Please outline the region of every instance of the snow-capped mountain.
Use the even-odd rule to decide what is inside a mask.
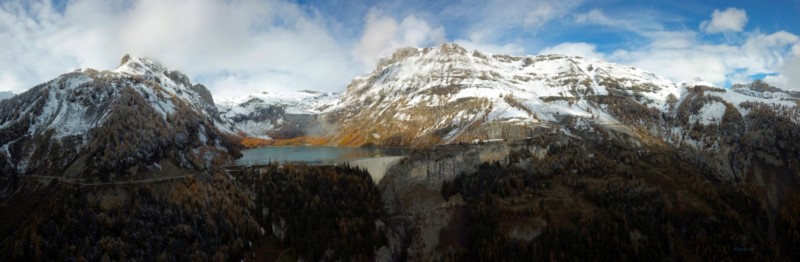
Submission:
[[[589,58],[552,55],[520,57],[469,51],[454,44],[446,44],[433,48],[406,48],[396,51],[391,57],[380,62],[374,71],[353,80],[336,104],[322,113],[323,122],[334,123],[336,132],[327,141],[331,144],[354,146],[370,145],[424,147],[442,144],[504,139],[518,139],[556,132],[597,142],[607,139],[623,139],[634,144],[686,150],[686,157],[695,156],[726,179],[739,178],[752,166],[728,167],[745,163],[744,158],[760,158],[770,154],[772,163],[784,163],[790,171],[800,175],[800,163],[790,159],[800,159],[800,151],[795,141],[800,141],[800,94],[777,89],[759,81],[726,89],[716,87],[699,79],[676,83],[643,70]],[[756,157],[742,148],[761,148],[766,153]],[[787,146],[776,150],[770,147],[776,143]]]
[[[352,81],[338,103],[326,112],[343,130],[331,141],[338,144],[357,145],[370,143],[397,146],[419,146],[490,139],[521,138],[529,136],[540,127],[570,132],[566,127],[586,130],[611,129],[632,133],[637,125],[652,135],[666,135],[670,130],[666,127],[662,115],[675,115],[681,104],[697,97],[694,87],[710,85],[701,81],[674,83],[664,78],[643,70],[590,58],[555,55],[523,56],[494,55],[477,51],[469,51],[455,44],[445,44],[434,48],[406,48],[396,51],[391,57],[380,62],[374,71]],[[763,92],[749,93],[735,88],[731,91],[715,88],[721,100],[733,105],[743,114],[748,110],[741,102],[755,102],[788,107],[795,105],[798,96],[777,90],[767,98]],[[710,109],[702,111],[704,121],[712,121],[722,106],[710,104]]]
[[[204,86],[197,84],[193,85],[186,76],[177,71],[169,71],[158,63],[148,59],[133,57],[126,55],[118,68],[112,71],[85,69],[62,75],[14,97],[0,102],[0,168],[21,175],[29,174],[57,176],[61,175],[82,177],[89,174],[96,174],[102,178],[108,174],[117,175],[134,174],[139,170],[158,167],[167,158],[176,166],[192,169],[203,169],[210,165],[210,161],[217,157],[227,157],[228,153],[239,154],[226,135],[216,127],[225,128],[218,116],[212,97]]]
[[[2,100],[10,98],[14,96],[15,94],[10,91],[0,91],[0,100]]]
[[[335,104],[339,97],[337,93],[327,93],[312,91],[301,91],[290,93],[274,93],[264,92],[239,98],[222,101],[217,105],[220,116],[227,120],[227,127],[241,132],[250,137],[267,138],[286,138],[304,135],[307,130],[317,122],[317,116]]]

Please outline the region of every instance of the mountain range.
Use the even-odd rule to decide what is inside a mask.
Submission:
[[[677,146],[685,143],[695,147],[706,146],[688,135],[693,126],[720,125],[727,107],[734,109],[742,116],[748,115],[750,104],[763,104],[797,122],[799,117],[794,113],[800,100],[800,93],[784,91],[760,82],[723,89],[698,79],[676,83],[643,70],[590,58],[553,55],[519,57],[470,51],[454,44],[445,44],[438,47],[400,49],[390,57],[381,61],[373,72],[353,80],[342,95],[300,93],[286,95],[258,94],[239,99],[235,106],[221,104],[219,109],[231,122],[231,128],[238,128],[246,135],[253,137],[269,137],[264,135],[282,129],[271,126],[285,114],[310,117],[298,122],[294,126],[309,126],[309,129],[277,136],[282,139],[306,135],[323,137],[326,144],[352,146],[373,145],[416,147],[481,140],[526,138],[536,129],[575,128],[585,130],[608,128],[631,131],[637,128]],[[243,122],[244,116],[258,111],[262,118],[274,118],[255,128],[254,122]],[[335,132],[320,132],[321,127],[331,127]],[[671,121],[680,115],[682,124]],[[276,108],[286,108],[287,112],[280,112]]]
[[[507,56],[467,50],[455,44],[444,44],[437,47],[400,49],[379,63],[371,73],[355,78],[342,94],[307,91],[292,93],[260,93],[216,103],[204,85],[194,84],[182,73],[170,70],[151,60],[126,56],[114,71],[75,70],[0,103],[1,167],[18,175],[63,173],[70,176],[90,170],[100,173],[136,173],[136,169],[148,168],[164,159],[181,168],[202,169],[210,166],[210,159],[232,152],[242,138],[260,140],[266,143],[409,147],[423,148],[437,145],[482,141],[524,139],[539,133],[556,132],[580,136],[595,136],[611,132],[627,135],[642,143],[665,143],[677,148],[686,147],[713,153],[724,149],[726,143],[746,136],[763,117],[753,115],[765,112],[794,126],[800,121],[800,93],[781,90],[760,81],[724,89],[698,79],[677,83],[643,70],[590,58],[555,55],[531,56]]]
[[[741,179],[743,170],[735,166],[732,154],[744,150],[738,143],[774,143],[799,138],[795,127],[800,123],[800,92],[784,91],[758,80],[749,84],[737,84],[725,90],[698,79],[676,83],[647,71],[591,58],[550,55],[521,57],[469,51],[455,44],[444,44],[439,47],[398,49],[392,56],[381,61],[371,73],[355,78],[341,95],[303,92],[292,95],[260,94],[241,99],[237,106],[221,105],[219,110],[229,122],[229,127],[249,137],[274,138],[265,142],[291,141],[296,144],[318,144],[352,146],[374,145],[379,146],[424,148],[437,145],[483,141],[524,139],[543,133],[554,132],[593,139],[620,135],[641,144],[656,144],[698,152],[715,161],[723,180]],[[786,154],[773,152],[774,159],[783,159],[798,174],[797,152],[789,150]],[[779,134],[766,135],[757,130],[762,124],[780,128]]]
[[[0,102],[0,210],[20,209],[0,215],[0,232],[9,235],[0,242],[0,250],[14,249],[15,254],[39,254],[40,227],[67,235],[57,221],[82,226],[75,217],[105,224],[118,239],[104,240],[138,244],[143,236],[157,235],[167,226],[171,232],[174,251],[193,246],[198,258],[211,258],[199,252],[207,246],[218,249],[219,258],[239,258],[247,240],[266,236],[254,221],[267,226],[280,241],[285,235],[302,236],[304,231],[285,232],[308,217],[289,221],[274,214],[293,216],[295,208],[328,214],[351,202],[317,197],[314,190],[335,196],[353,193],[366,198],[370,220],[363,222],[352,210],[353,221],[337,220],[338,229],[361,228],[386,245],[366,256],[398,259],[412,254],[422,260],[467,257],[473,249],[501,252],[492,245],[465,244],[466,239],[540,245],[549,243],[535,238],[571,239],[579,232],[547,225],[576,225],[589,220],[596,229],[613,223],[612,228],[633,227],[621,234],[639,259],[650,253],[638,253],[639,241],[651,251],[669,249],[676,258],[697,258],[720,250],[686,251],[695,246],[722,248],[759,243],[762,254],[777,254],[774,247],[790,247],[794,238],[779,231],[796,232],[796,224],[784,224],[800,207],[795,201],[800,181],[800,92],[785,91],[759,80],[722,89],[700,79],[677,83],[644,70],[591,58],[558,55],[516,56],[470,51],[453,43],[433,47],[400,49],[378,63],[372,72],[355,78],[340,94],[304,90],[292,93],[263,92],[239,98],[216,100],[206,87],[153,60],[125,55],[115,70],[82,69],[70,72]],[[346,168],[321,169],[330,176],[319,177],[313,167],[268,166],[266,174],[253,168],[238,180],[225,170],[247,145],[311,145],[414,148],[415,152],[390,168],[377,187],[362,171]],[[107,217],[125,211],[139,217],[119,220],[132,225],[145,224],[154,232],[126,234]],[[325,243],[305,243],[323,250],[307,250],[314,258],[329,253]],[[33,210],[49,218],[28,221],[24,210]],[[470,231],[488,224],[471,225],[484,218],[496,231]],[[705,242],[706,231],[726,236],[724,240]],[[140,182],[163,182],[169,186],[150,188],[136,186]],[[79,206],[83,213],[43,208],[67,206]],[[657,227],[640,221],[636,218],[664,218]],[[294,172],[286,181],[268,175]],[[617,236],[592,230],[594,238]],[[61,246],[52,244],[50,252],[68,252]],[[225,245],[207,236],[225,235]],[[691,227],[696,222],[711,225],[701,230]],[[721,225],[739,225],[739,230],[720,229]],[[756,213],[760,218],[750,221],[741,217]],[[75,236],[94,231],[70,229]],[[160,211],[169,222],[156,223]],[[50,189],[55,195],[72,197],[47,198]],[[302,238],[286,240],[294,244],[307,240]],[[590,208],[608,216],[588,214]]]

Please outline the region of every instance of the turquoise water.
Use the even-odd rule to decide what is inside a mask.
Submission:
[[[243,150],[242,152],[243,156],[236,162],[241,165],[258,164],[266,164],[271,162],[292,163],[325,164],[329,164],[352,160],[380,157],[395,156],[403,156],[408,154],[409,150],[398,148],[364,148],[342,147],[324,147],[302,146],[297,146],[293,147],[266,147]]]

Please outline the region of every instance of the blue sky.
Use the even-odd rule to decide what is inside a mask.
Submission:
[[[0,40],[6,45],[0,52],[0,89],[18,93],[58,75],[79,68],[114,69],[124,53],[153,58],[171,68],[183,71],[194,81],[207,84],[216,97],[229,97],[264,91],[272,92],[309,89],[342,92],[352,78],[372,70],[377,60],[404,46],[430,46],[445,42],[455,42],[470,49],[519,55],[554,53],[595,57],[612,62],[640,67],[675,81],[687,80],[698,77],[722,86],[761,78],[786,89],[800,89],[800,1],[756,1],[752,0],[700,1],[537,0],[529,1],[499,0],[423,1],[287,1],[135,0],[121,1],[87,0],[54,1],[44,0],[8,0],[0,2]]]

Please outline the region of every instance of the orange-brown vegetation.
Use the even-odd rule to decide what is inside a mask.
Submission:
[[[39,208],[29,214],[31,218],[0,244],[0,250],[9,260],[87,260],[91,261],[108,260],[182,261],[192,260],[209,261],[239,260],[244,257],[248,242],[258,237],[258,225],[250,213],[254,206],[247,196],[225,174],[216,174],[199,178],[189,177],[184,180],[138,185],[79,187],[67,184],[51,186],[50,195]]]
[[[329,138],[324,137],[312,136],[303,136],[289,139],[266,139],[250,137],[243,137],[240,144],[248,148],[264,147],[269,146],[292,146],[309,145],[316,146],[325,145],[329,143]]]

